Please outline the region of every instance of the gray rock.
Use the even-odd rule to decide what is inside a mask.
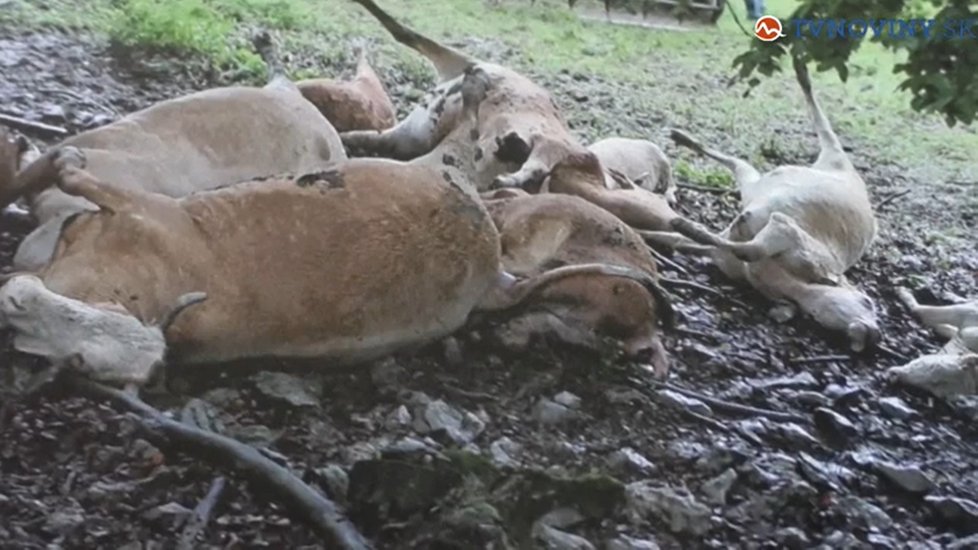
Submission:
[[[855,473],[848,469],[840,465],[830,462],[819,461],[806,453],[799,453],[798,463],[800,471],[807,480],[815,485],[835,491],[840,491],[845,484],[856,477]]]
[[[345,504],[349,486],[349,478],[347,472],[341,466],[334,464],[330,464],[326,466],[314,469],[313,472],[317,478],[321,481],[326,492],[329,496],[341,504]]]
[[[737,473],[734,469],[730,468],[718,476],[703,483],[701,487],[701,491],[704,496],[704,500],[709,503],[718,506],[725,505],[728,492],[731,490],[738,477]]]
[[[804,405],[815,407],[825,407],[831,404],[832,400],[821,393],[814,391],[798,391],[791,397]],[[789,402],[792,399],[788,399]]]
[[[385,422],[385,426],[389,429],[395,429],[405,427],[411,425],[413,419],[408,407],[402,404],[389,414]]]
[[[792,388],[812,388],[818,386],[818,382],[811,373],[804,371],[796,375],[788,377],[781,377],[756,381],[751,384],[755,387],[761,389]]]
[[[65,536],[72,532],[85,522],[85,517],[83,508],[73,499],[69,499],[67,504],[60,505],[48,514],[44,522],[44,530],[59,536]]]
[[[711,408],[701,400],[691,398],[677,392],[668,389],[658,390],[657,394],[663,403],[682,409],[688,410],[695,413],[706,416],[712,416],[713,412]]]
[[[382,392],[392,392],[401,387],[401,378],[406,373],[406,369],[398,364],[393,358],[388,358],[378,361],[371,365],[370,372],[371,380],[375,387]]]
[[[959,528],[966,529],[968,534],[978,532],[978,504],[973,501],[956,497],[949,497],[929,496],[924,499],[932,508],[936,513],[949,523],[957,525]]]
[[[608,460],[610,468],[623,472],[637,474],[647,474],[655,469],[654,464],[642,455],[630,447],[626,447],[616,451],[609,456]]]
[[[957,414],[974,422],[978,422],[978,395],[961,395],[947,398],[948,404],[955,409]]]
[[[210,403],[216,407],[225,410],[238,407],[244,404],[244,401],[239,390],[232,388],[224,387],[220,387],[209,390],[202,395],[202,399]]]
[[[520,463],[519,458],[522,452],[522,446],[508,437],[503,436],[490,444],[489,451],[491,459],[497,466],[504,467],[518,467]]]
[[[868,502],[858,497],[852,496],[842,496],[836,501],[834,507],[835,511],[849,518],[856,526],[866,528],[881,530],[889,528],[893,523],[892,519],[883,510]]]
[[[424,441],[411,437],[404,437],[381,450],[381,456],[385,458],[405,457],[432,454],[437,454],[439,450],[437,443],[426,437]]]
[[[963,355],[933,354],[922,356],[905,365],[888,369],[889,376],[896,382],[925,390],[938,397],[944,398],[957,395],[970,395],[978,392],[978,355],[974,354]]]
[[[911,465],[902,465],[885,462],[876,462],[875,467],[878,474],[896,486],[904,491],[915,494],[925,494],[931,491],[935,486],[934,482],[918,467]]]
[[[416,412],[414,424],[416,430],[423,433],[443,433],[451,440],[460,445],[464,445],[472,441],[485,430],[485,423],[477,416],[467,411],[463,412],[458,410],[441,400],[435,400],[422,407]]]
[[[978,534],[969,536],[950,543],[945,546],[946,550],[968,550],[978,548]]]
[[[803,530],[796,527],[785,527],[775,532],[774,537],[777,542],[783,547],[792,550],[801,550],[809,547],[810,542],[808,537]]]
[[[605,550],[659,550],[659,545],[655,542],[651,540],[633,538],[627,535],[621,534],[614,538],[607,541],[605,545]]]
[[[867,535],[867,542],[869,542],[874,550],[890,550],[898,547],[896,543],[890,538],[878,533],[872,532]]]
[[[580,407],[581,401],[580,397],[572,393],[566,391],[562,391],[554,397],[553,401],[571,409],[576,409]]]
[[[878,399],[877,403],[882,413],[890,418],[901,419],[906,419],[916,415],[917,411],[912,408],[901,399],[897,397],[883,397]]]
[[[192,510],[176,502],[171,502],[166,504],[160,505],[149,509],[142,513],[143,518],[150,521],[163,521],[167,522],[172,526],[178,526],[192,514]]]
[[[577,535],[565,532],[538,522],[534,526],[532,532],[534,540],[538,543],[538,547],[547,550],[595,550],[595,546],[586,539]]]
[[[696,465],[697,469],[708,474],[716,474],[730,467],[737,467],[743,464],[748,460],[750,455],[744,449],[726,447],[718,444],[697,460]]]
[[[820,549],[824,548],[827,550],[838,550],[861,549],[865,547],[852,533],[837,530],[828,535],[823,541],[823,545],[816,547]]]
[[[540,398],[534,406],[532,412],[532,416],[535,421],[545,425],[553,425],[562,424],[570,421],[577,417],[576,412],[564,405],[555,402],[546,398]]]
[[[258,391],[266,397],[297,407],[318,407],[320,403],[321,385],[318,379],[308,378],[303,378],[283,372],[263,371],[254,375],[251,379]]]
[[[640,481],[625,486],[626,511],[632,521],[639,523],[652,516],[665,521],[673,532],[701,535],[709,530],[711,512],[709,508],[698,502],[687,490],[677,490],[667,486],[657,485],[650,481]]]
[[[859,432],[858,428],[844,416],[828,408],[823,407],[814,410],[814,420],[816,428],[822,436],[826,437],[830,442],[841,445],[858,436]]]
[[[541,524],[560,529],[567,529],[579,524],[586,520],[585,516],[573,508],[563,507],[551,511],[545,514],[537,521]]]
[[[777,432],[782,437],[794,447],[807,448],[815,446],[819,446],[819,441],[806,430],[802,427],[795,423],[789,422],[784,423],[778,423],[773,426]]]

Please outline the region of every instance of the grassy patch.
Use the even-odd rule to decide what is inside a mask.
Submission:
[[[697,185],[723,189],[732,188],[734,181],[732,174],[727,169],[710,167],[702,168],[698,168],[692,165],[684,159],[678,159],[674,165],[674,171],[677,177],[682,180]]]

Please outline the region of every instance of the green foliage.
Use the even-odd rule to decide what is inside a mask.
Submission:
[[[739,68],[739,76],[753,87],[761,81],[753,73],[769,76],[780,70],[780,58],[787,53],[814,61],[819,71],[834,69],[842,81],[848,80],[850,57],[864,41],[879,42],[889,49],[906,54],[906,60],[894,66],[894,72],[906,74],[906,78],[899,87],[912,93],[911,107],[916,110],[940,113],[952,127],[957,121],[970,125],[978,112],[978,73],[973,69],[978,63],[978,42],[971,39],[948,40],[935,31],[928,39],[922,36],[898,41],[885,32],[880,37],[871,32],[863,38],[830,39],[798,38],[786,31],[786,36],[777,42],[767,43],[752,39],[751,48],[734,59],[733,65]],[[803,0],[793,13],[782,19],[785,23],[793,19],[908,19],[920,17],[937,19],[939,25],[946,21],[978,18],[978,11],[971,0],[841,0]]]
[[[224,57],[229,54],[226,44],[227,37],[233,28],[233,23],[215,11],[202,0],[122,0],[110,21],[109,30],[111,38],[119,44],[132,47],[151,47],[183,53],[200,53]]]
[[[720,168],[714,168],[698,169],[684,160],[678,159],[674,166],[674,171],[677,177],[682,180],[697,185],[719,188],[731,188],[734,182],[733,177],[728,170]]]

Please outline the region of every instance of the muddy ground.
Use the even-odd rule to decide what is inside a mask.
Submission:
[[[766,318],[766,302],[749,290],[731,287],[710,267],[692,258],[675,256],[697,281],[721,290],[719,295],[679,288],[681,325],[665,341],[675,360],[671,382],[730,401],[798,415],[796,422],[735,415],[660,392],[645,369],[605,354],[549,346],[540,341],[521,354],[507,351],[491,337],[492,320],[423,350],[359,368],[325,372],[279,362],[169,373],[169,394],[146,398],[161,409],[212,419],[212,427],[261,447],[335,498],[379,548],[465,548],[539,545],[550,548],[901,548],[978,548],[978,504],[978,402],[962,398],[949,403],[892,386],[883,375],[886,368],[941,346],[898,306],[890,286],[917,274],[926,285],[920,299],[938,303],[976,295],[977,252],[932,235],[955,231],[975,234],[975,213],[965,200],[974,189],[907,180],[903,170],[850,143],[877,202],[895,191],[912,190],[880,211],[881,238],[851,278],[879,302],[887,352],[852,358],[840,340],[801,318],[780,326]],[[302,548],[322,545],[312,532],[266,498],[263,489],[141,433],[132,419],[103,403],[63,394],[10,399],[33,365],[30,359],[7,352],[0,356],[6,398],[0,413],[0,544],[1,548],[173,548],[188,515],[219,476],[229,476],[200,548]],[[80,130],[106,123],[125,113],[180,93],[226,82],[223,76],[187,60],[117,55],[96,38],[53,33],[17,34],[0,30],[0,111]],[[575,74],[535,75],[553,91],[580,136],[592,140],[618,116],[629,118],[635,98],[620,85]],[[716,228],[731,218],[735,205],[733,196],[681,190],[683,209]],[[7,267],[18,240],[31,226],[22,218],[7,213],[0,221],[0,265]],[[423,84],[385,73],[402,112]],[[806,125],[778,130],[806,136],[811,147],[768,162],[808,162],[816,150]],[[666,113],[643,116],[646,131],[659,132],[673,122]],[[743,143],[705,127],[698,131],[705,140],[744,148]]]

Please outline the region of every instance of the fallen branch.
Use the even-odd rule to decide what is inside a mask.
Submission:
[[[205,529],[210,519],[212,513],[223,493],[226,482],[225,478],[219,476],[212,483],[210,488],[205,496],[198,504],[195,508],[186,525],[182,531],[176,546],[177,550],[193,550],[196,539]]]
[[[353,550],[370,549],[371,545],[343,515],[333,502],[305,483],[293,473],[265,457],[255,448],[228,437],[170,419],[158,410],[142,401],[136,395],[78,377],[72,377],[75,386],[93,396],[108,400],[135,413],[140,418],[140,427],[157,439],[165,440],[221,467],[232,466],[255,483],[263,486],[284,505],[291,509],[319,533],[332,547]]]
[[[677,188],[697,191],[707,193],[721,195],[721,196],[736,193],[739,191],[734,188],[725,188],[683,183],[676,183]]]
[[[905,356],[883,344],[884,343],[880,343],[876,346],[878,350],[891,357],[901,361],[905,363],[910,361],[910,358]]]
[[[66,135],[70,132],[64,128],[57,126],[50,125],[40,122],[32,121],[6,114],[0,112],[0,122],[21,131],[32,131],[46,133],[61,136]]]
[[[796,358],[792,358],[787,361],[791,364],[809,364],[830,362],[845,361],[850,360],[850,357],[845,355],[825,355],[821,356],[806,357]]]
[[[907,195],[912,191],[909,188],[904,190],[894,192],[890,194],[885,197],[876,205],[875,209],[879,211],[892,202],[897,199]]]
[[[650,246],[646,246],[653,258],[664,265],[673,269],[685,275],[689,275],[689,271],[682,266],[667,257]]]
[[[664,285],[671,285],[677,287],[685,287],[699,290],[729,301],[745,309],[749,309],[748,305],[714,288],[692,281],[691,281],[661,277],[660,280]]]
[[[750,416],[759,416],[778,421],[808,423],[808,418],[796,414],[779,412],[730,402],[713,397],[666,382],[654,382],[660,389],[667,389],[694,399],[699,400],[708,405],[713,409],[718,411]]]

